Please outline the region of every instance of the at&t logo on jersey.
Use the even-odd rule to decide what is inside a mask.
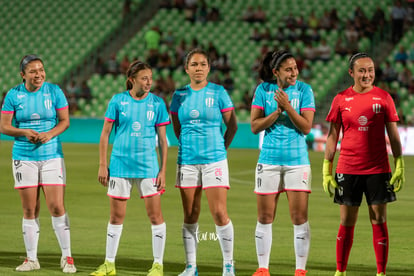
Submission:
[[[206,106],[208,107],[212,107],[214,104],[214,99],[212,98],[206,98],[205,101]]]
[[[40,115],[36,113],[33,113],[30,118],[31,118],[31,124],[34,125],[40,125]]]
[[[194,119],[198,118],[199,116],[199,111],[194,109],[195,110],[191,110],[190,113],[190,117]]]
[[[141,133],[138,131],[141,129],[141,125],[140,123],[136,121],[136,123],[135,121],[132,125],[132,128],[134,132],[131,133],[131,136],[141,136]]]
[[[360,116],[358,119],[359,124],[362,125],[357,129],[360,131],[368,131],[369,127],[368,126],[364,126],[368,123],[368,120],[366,116]]]
[[[195,120],[190,120],[191,123],[196,124],[200,123],[200,121],[201,120],[197,119],[200,115],[199,111],[194,109],[195,110],[191,110],[189,115],[191,115],[189,116]]]

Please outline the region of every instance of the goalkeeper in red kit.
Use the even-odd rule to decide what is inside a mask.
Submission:
[[[364,194],[368,206],[370,219],[372,226],[374,248],[377,266],[377,276],[385,276],[388,255],[389,241],[386,219],[386,213],[387,203],[396,200],[395,193],[401,189],[405,180],[401,144],[397,126],[398,117],[394,103],[389,93],[373,85],[375,77],[375,71],[374,62],[371,57],[364,53],[357,53],[349,58],[349,73],[355,83],[350,87],[336,95],[326,120],[331,123],[327,140],[323,168],[323,185],[325,192],[332,196],[331,188],[335,188],[334,197],[334,202],[340,204],[340,223],[336,245],[336,258],[337,268],[335,276],[345,276],[349,256],[353,241],[354,231],[357,220],[359,207]],[[392,176],[386,148],[385,129],[388,135],[396,168]],[[335,178],[332,174],[332,166],[339,136],[341,131],[343,136],[341,143],[339,159],[337,164]]]

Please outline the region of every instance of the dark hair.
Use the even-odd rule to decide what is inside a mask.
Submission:
[[[139,71],[147,69],[152,70],[151,66],[149,64],[136,60],[131,63],[126,73],[127,80],[126,81],[126,89],[128,90],[132,89],[133,85],[129,78],[135,78]]]
[[[349,69],[353,70],[354,65],[357,60],[361,58],[367,58],[365,57],[372,59],[367,53],[361,52],[360,52],[353,54],[349,59]]]
[[[206,57],[208,65],[210,65],[210,58],[207,52],[199,48],[195,48],[193,49],[187,53],[185,60],[185,68],[188,68],[188,65],[191,59],[194,54],[200,54]]]
[[[21,59],[20,64],[20,70],[23,74],[27,66],[30,62],[38,60],[39,61],[43,64],[43,63],[42,59],[38,56],[34,54],[28,54],[30,55],[26,55]]]
[[[285,50],[281,50],[279,51],[266,53],[258,70],[259,76],[263,81],[269,82],[274,81],[274,77],[272,69],[274,69],[279,70],[280,66],[286,59],[290,58],[294,58],[294,56],[289,52]]]

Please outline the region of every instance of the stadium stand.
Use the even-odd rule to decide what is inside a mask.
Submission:
[[[313,47],[318,47],[321,39],[325,39],[332,50],[331,58],[325,62],[318,60],[307,61],[310,77],[305,80],[313,86],[318,106],[325,105],[336,91],[346,75],[346,62],[348,54],[341,55],[334,52],[336,41],[346,37],[346,21],[355,19],[360,2],[356,0],[343,1],[337,0],[328,1],[316,0],[311,4],[304,0],[287,0],[273,1],[257,0],[233,1],[212,0],[206,1],[207,12],[218,11],[219,20],[201,16],[198,11],[190,21],[186,10],[172,7],[160,8],[156,14],[125,43],[121,44],[116,52],[116,60],[120,63],[125,56],[131,61],[135,58],[148,59],[148,53],[145,41],[145,35],[152,27],[158,27],[162,34],[158,52],[168,54],[174,65],[168,68],[154,69],[154,81],[160,77],[164,78],[171,75],[176,87],[186,84],[188,79],[181,66],[177,66],[176,49],[181,41],[185,42],[187,49],[195,41],[205,48],[211,43],[219,54],[227,54],[231,66],[230,75],[234,82],[234,88],[230,94],[237,106],[247,90],[251,96],[258,81],[253,68],[263,48],[273,49],[288,48],[297,56],[303,56],[304,43],[303,39],[292,39],[283,40],[276,39],[280,27],[284,35],[301,35],[301,28],[293,28],[291,32],[286,26],[286,19],[290,14],[297,19],[301,17],[307,22],[312,14],[321,19],[325,12],[336,9],[340,24],[335,28],[328,29],[318,28],[316,34],[320,40],[311,40]],[[69,76],[81,79],[85,76],[77,76],[74,67],[84,66],[85,57],[97,50],[108,37],[114,34],[123,23],[125,8],[122,1],[112,0],[104,1],[97,6],[93,0],[55,1],[49,0],[40,2],[26,0],[13,3],[9,1],[2,1],[4,16],[0,17],[1,39],[0,74],[1,90],[5,92],[20,81],[16,65],[21,56],[29,52],[38,54],[45,59],[50,82],[62,83]],[[82,98],[77,100],[78,112],[74,115],[98,117],[103,116],[108,101],[112,95],[123,90],[125,86],[125,78],[122,74],[108,75],[103,72],[97,72],[88,79],[87,83],[91,90],[93,99],[89,101]],[[387,20],[389,19],[392,0],[380,1],[368,0],[359,8],[368,19],[372,18],[377,7],[383,8]],[[255,9],[261,7],[267,13],[264,22],[243,22],[242,15],[250,5]],[[358,50],[373,52],[373,45],[377,45],[380,36],[378,32],[371,35],[358,38]],[[263,32],[266,28],[270,30],[271,38],[255,41],[249,38],[256,28]],[[250,113],[244,109],[238,109],[237,114],[240,121],[247,121]],[[411,102],[401,101],[403,112],[414,114]],[[133,0],[132,4],[134,16],[139,15],[139,6],[144,0]],[[25,33],[26,25],[36,25],[36,32],[30,36]],[[409,99],[408,89],[397,89],[401,99]],[[407,44],[413,40],[412,30],[399,42]],[[222,80],[225,76],[221,70],[210,76]],[[28,13],[44,15],[35,18],[21,16]],[[311,28],[307,28],[306,35],[313,35]],[[413,73],[414,67],[412,61],[408,66]],[[169,100],[171,92],[164,95]],[[173,1],[161,1],[165,4]]]

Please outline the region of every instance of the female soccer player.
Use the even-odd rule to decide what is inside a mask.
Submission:
[[[182,228],[184,246],[186,257],[186,268],[180,276],[198,276],[196,261],[198,222],[202,190],[205,190],[211,213],[213,217],[223,256],[223,275],[228,276],[234,275],[233,252],[233,245],[234,235],[232,223],[227,213],[227,189],[229,189],[229,176],[226,150],[229,146],[237,130],[237,124],[233,104],[227,92],[222,86],[208,82],[207,77],[210,70],[210,63],[207,53],[200,49],[194,49],[187,54],[185,62],[185,69],[190,78],[191,82],[183,88],[176,90],[171,103],[171,113],[175,134],[179,141],[179,145],[176,187],[180,188],[184,214],[184,222]],[[227,128],[223,136],[221,128],[223,119]]]
[[[98,179],[103,186],[108,187],[108,195],[110,199],[110,218],[107,229],[106,252],[105,262],[94,272],[89,275],[102,276],[116,274],[115,261],[117,251],[123,227],[127,204],[132,189],[135,185],[144,199],[147,214],[151,222],[154,263],[147,276],[163,276],[163,259],[166,236],[166,225],[162,216],[160,196],[165,190],[165,178],[168,146],[166,135],[166,125],[170,123],[169,116],[164,101],[159,97],[150,92],[152,81],[152,71],[149,65],[139,61],[134,61],[126,72],[127,80],[126,85],[127,91],[115,95],[109,103],[100,140],[100,159]],[[109,169],[107,163],[108,140],[113,127],[115,134]],[[160,163],[159,167],[156,150],[156,137],[158,133]]]
[[[268,52],[263,60],[259,73],[264,82],[257,87],[251,109],[251,129],[254,134],[265,131],[263,143],[256,169],[255,192],[257,196],[258,220],[255,233],[256,248],[259,267],[253,275],[258,276],[270,275],[268,270],[272,239],[272,226],[280,193],[286,192],[289,204],[290,214],[294,230],[294,243],[296,258],[296,276],[306,275],[305,269],[310,245],[310,230],[308,220],[308,195],[311,191],[311,169],[305,139],[305,135],[309,133],[311,129],[315,110],[314,98],[312,88],[307,84],[297,80],[298,70],[294,56],[286,51]]]
[[[24,56],[20,63],[20,74],[23,79],[23,83],[13,88],[7,93],[2,110],[0,128],[2,133],[15,137],[12,154],[13,162],[13,173],[15,181],[15,188],[20,194],[23,210],[23,220],[22,225],[24,242],[27,256],[25,261],[15,269],[19,271],[29,271],[41,269],[37,256],[37,251],[40,228],[39,220],[40,202],[39,197],[42,189],[50,213],[52,217],[52,225],[62,252],[61,267],[65,273],[75,273],[76,269],[71,255],[69,219],[64,206],[64,196],[66,181],[66,175],[62,149],[59,135],[69,127],[69,118],[68,103],[62,91],[57,85],[45,82],[46,75],[43,62],[41,58],[33,54]],[[11,124],[14,119],[15,125]]]
[[[349,254],[352,246],[354,231],[360,204],[364,193],[367,202],[373,233],[373,240],[377,266],[377,275],[385,276],[388,253],[388,234],[386,220],[386,204],[396,200],[395,193],[400,190],[404,182],[404,165],[400,140],[396,122],[399,120],[394,103],[389,93],[373,85],[375,77],[375,69],[373,59],[364,53],[357,53],[350,57],[348,72],[355,82],[352,86],[338,94],[333,100],[330,111],[326,119],[330,124],[323,165],[323,188],[332,197],[331,187],[335,188],[334,202],[340,204],[340,223],[336,245],[337,270],[335,276],[345,276]],[[391,179],[391,171],[388,159],[384,129],[387,131],[396,166],[395,171]],[[338,138],[341,131],[343,135],[338,163],[336,169],[335,180],[332,175],[332,165],[336,150]]]

